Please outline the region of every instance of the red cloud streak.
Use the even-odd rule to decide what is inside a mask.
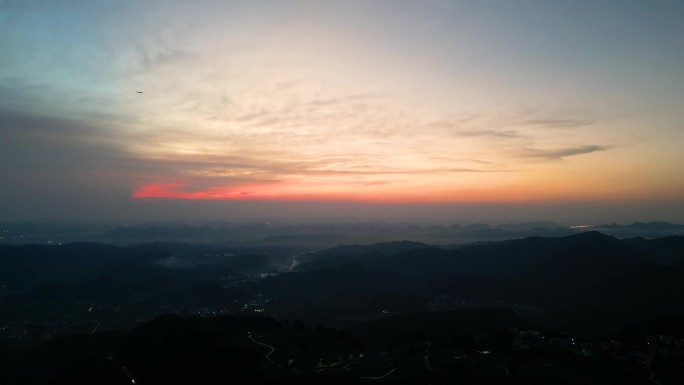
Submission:
[[[174,183],[157,183],[143,186],[133,191],[132,195],[133,199],[153,198],[184,199],[199,200],[206,200],[215,199],[219,200],[242,199],[253,197],[254,192],[248,186],[240,186],[231,188],[221,187],[216,187],[201,191],[185,191],[182,184]]]

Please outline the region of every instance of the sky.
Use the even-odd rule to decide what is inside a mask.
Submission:
[[[583,0],[449,1],[444,0],[246,1],[75,1],[0,0],[0,221],[104,221],[292,219],[436,219],[456,222],[549,220],[583,222],[666,220],[684,223],[684,43],[684,1]]]

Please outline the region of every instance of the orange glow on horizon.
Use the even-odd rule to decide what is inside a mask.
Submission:
[[[500,194],[483,191],[473,191],[455,194],[403,186],[399,188],[392,188],[373,186],[348,186],[317,184],[309,182],[292,181],[277,183],[267,183],[226,187],[211,187],[199,190],[188,190],[186,185],[182,183],[153,183],[144,185],[132,192],[132,199],[168,199],[191,200],[300,200],[323,201],[361,201],[394,203],[407,202],[490,201],[496,201]]]
[[[289,180],[285,181],[228,186],[215,186],[198,189],[188,187],[192,184],[182,183],[153,183],[145,184],[134,190],[131,195],[133,199],[214,200],[260,200],[333,201],[360,201],[380,203],[510,203],[567,201],[579,201],[606,200],[601,192],[590,197],[567,190],[562,193],[556,189],[540,186],[506,185],[482,187],[455,187],[447,188],[428,183],[363,185],[324,183],[308,180]],[[612,196],[613,201],[620,198]]]

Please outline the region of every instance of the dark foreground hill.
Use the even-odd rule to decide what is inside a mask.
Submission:
[[[476,336],[511,328],[524,329],[530,329],[534,327],[533,323],[525,319],[508,308],[479,308],[466,310],[439,312],[423,312],[397,315],[393,317],[369,321],[352,326],[349,330],[353,335],[357,336],[366,343],[378,346],[384,346],[394,339],[402,337],[447,338],[461,336]]]
[[[158,385],[181,384],[365,384],[377,382],[391,384],[645,384],[659,383],[667,385],[680,384],[684,374],[684,361],[678,355],[684,348],[669,336],[654,340],[649,328],[644,335],[632,333],[626,342],[600,342],[580,341],[552,333],[529,329],[529,323],[505,309],[416,314],[362,324],[346,332],[319,326],[311,328],[299,321],[283,322],[264,317],[232,317],[187,318],[163,315],[126,333],[110,332],[64,336],[23,351],[15,350],[9,360],[0,361],[0,380],[5,385],[32,384],[139,384]],[[670,331],[672,320],[664,320],[665,329]]]

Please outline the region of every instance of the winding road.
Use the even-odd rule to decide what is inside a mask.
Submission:
[[[650,378],[649,378],[651,382],[657,385],[662,385],[662,383],[661,383],[655,379],[656,376],[652,369],[650,365],[647,366],[648,369]]]
[[[125,376],[129,379],[132,384],[136,384],[136,381],[133,376],[131,372],[122,364],[115,360],[113,356],[111,351],[108,351],[107,355],[107,359],[119,368]]]
[[[362,379],[375,380],[379,380],[383,379],[387,377],[396,371],[397,368],[392,368],[390,371],[381,376],[369,377],[361,377]]]
[[[280,369],[282,369],[283,368],[269,357],[275,352],[275,348],[271,346],[264,343],[258,341],[253,338],[252,334],[249,330],[247,333],[249,338],[253,343],[269,348],[270,350],[265,356],[266,359],[275,365]]]

